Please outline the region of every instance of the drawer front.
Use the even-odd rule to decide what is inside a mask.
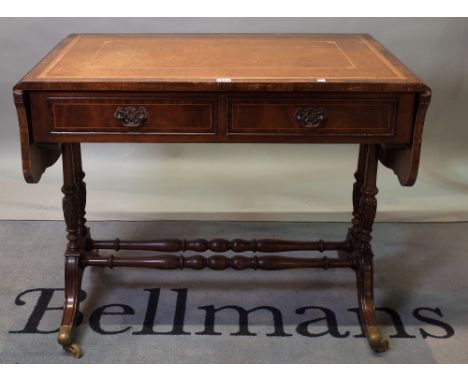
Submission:
[[[396,134],[398,99],[394,98],[382,99],[257,99],[239,99],[233,98],[228,100],[228,135],[268,135],[303,136],[320,136],[324,135],[341,136],[392,136]]]
[[[408,144],[411,140],[414,104],[414,93],[362,93],[342,94],[334,92],[313,93],[309,92],[170,92],[39,92],[31,92],[29,96],[33,137],[36,143],[87,142],[160,142],[267,143],[271,142],[290,143],[371,143]]]
[[[155,134],[159,135],[170,134],[194,134],[211,135],[216,134],[216,99],[202,99],[168,98],[156,99],[152,98],[82,97],[48,97],[47,101],[49,106],[50,126],[50,134],[87,134],[91,133],[106,134]]]

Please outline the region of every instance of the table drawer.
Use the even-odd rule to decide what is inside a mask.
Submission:
[[[82,97],[48,97],[47,101],[49,105],[50,133],[79,134],[95,133],[103,134],[216,134],[216,99],[156,98]]]
[[[411,141],[414,101],[414,95],[410,93],[363,93],[343,94],[328,92],[317,93],[285,92],[278,93],[266,92],[159,92],[137,93],[31,92],[30,97],[34,138],[36,143],[89,142],[228,142],[266,143],[271,142],[294,143],[372,143],[407,144]]]
[[[392,136],[396,134],[398,98],[372,99],[330,99],[326,98],[302,99],[274,99],[270,98],[260,99],[239,99],[233,98],[228,100],[228,135],[304,135],[308,136],[321,135],[346,136]]]

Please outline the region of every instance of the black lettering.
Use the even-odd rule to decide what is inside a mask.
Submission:
[[[358,319],[359,325],[360,323],[359,329],[360,327],[361,331],[359,334],[352,336],[355,338],[366,338],[364,333],[362,330],[362,325],[359,313],[359,309],[357,308],[350,308],[352,309],[348,309],[348,311],[353,312],[355,313]]]
[[[143,289],[150,293],[148,300],[147,307],[143,324],[143,327],[141,331],[132,333],[135,335],[154,334],[153,328],[155,320],[158,307],[159,298],[160,292],[160,288],[154,288],[152,289]]]
[[[379,311],[384,312],[388,314],[397,333],[390,335],[389,334],[389,338],[416,338],[416,336],[408,334],[406,330],[405,329],[403,322],[400,315],[394,310],[389,308],[376,308],[376,311]],[[382,321],[383,325],[384,324],[386,323]]]
[[[272,313],[274,327],[274,331],[266,335],[269,337],[280,337],[293,336],[290,334],[285,333],[282,315],[280,310],[274,307],[268,306],[263,306],[247,310],[241,307],[233,305],[225,306],[219,308],[215,308],[214,305],[205,306],[199,307],[199,309],[206,311],[205,320],[205,327],[203,331],[194,333],[200,335],[221,335],[221,333],[215,331],[215,316],[217,312],[228,309],[237,311],[239,318],[239,331],[235,333],[230,334],[234,336],[256,336],[256,334],[249,331],[248,324],[248,318],[250,313],[261,310],[266,310]]]
[[[172,330],[167,332],[157,332],[152,328],[154,328],[160,293],[160,288],[156,288],[152,289],[144,289],[150,293],[148,301],[143,327],[141,331],[132,333],[134,335],[190,335],[190,332],[184,331],[184,323],[186,310],[187,296],[187,288],[175,289],[170,290],[177,292],[176,304]]]
[[[307,310],[314,309],[322,311],[325,315],[320,317],[316,319],[310,320],[299,324],[296,329],[297,333],[309,337],[318,337],[323,336],[327,334],[331,334],[334,338],[345,338],[349,336],[349,330],[341,334],[338,329],[338,325],[335,314],[332,310],[324,307],[312,306],[297,308],[296,313],[299,314],[304,314]],[[327,324],[328,330],[318,333],[311,333],[308,329],[309,325],[313,323],[319,322],[325,320]]]
[[[419,330],[423,339],[428,337],[442,339],[452,337],[455,333],[453,327],[446,323],[436,319],[422,315],[421,312],[426,311],[432,312],[436,314],[440,317],[444,316],[439,308],[434,308],[434,309],[426,307],[422,307],[414,310],[413,313],[414,317],[420,321],[427,323],[440,328],[445,331],[445,335],[437,335],[429,333],[425,329],[421,328]]]
[[[24,329],[9,331],[9,333],[47,334],[58,332],[59,328],[52,330],[44,331],[46,330],[39,330],[39,325],[44,316],[47,311],[59,310],[63,310],[63,306],[55,307],[49,307],[50,302],[55,292],[60,290],[63,294],[64,290],[59,288],[38,288],[27,290],[21,293],[15,298],[15,303],[18,307],[26,304],[22,297],[29,293],[39,292],[39,296],[31,314],[28,319]],[[76,315],[76,325],[78,326],[82,322],[83,318],[82,313],[78,311]],[[86,294],[84,291],[80,291],[79,298],[80,302],[86,298]]]
[[[95,331],[100,334],[106,335],[110,335],[122,333],[128,331],[131,327],[129,326],[121,330],[109,331],[102,329],[100,321],[103,315],[127,315],[135,313],[132,307],[122,304],[108,304],[110,305],[105,305],[96,309],[90,316],[89,321],[89,326]],[[106,312],[106,308],[117,307],[123,308],[121,312]]]

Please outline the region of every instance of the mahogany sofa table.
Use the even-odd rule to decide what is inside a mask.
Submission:
[[[306,267],[313,268],[347,267],[356,271],[360,321],[372,349],[379,353],[388,350],[388,341],[381,336],[376,321],[373,293],[373,254],[371,246],[371,232],[376,210],[376,179],[378,161],[392,169],[403,186],[413,186],[418,171],[423,125],[431,94],[430,89],[370,35],[360,34],[230,35],[159,35],[83,35],[69,35],[14,87],[14,98],[19,120],[23,171],[26,182],[37,183],[44,171],[63,154],[63,206],[68,242],[65,254],[65,303],[58,342],[74,356],[81,356],[80,347],[71,340],[79,303],[78,298],[83,270],[88,266],[111,267],[142,267],[162,269],[257,269],[274,270]],[[260,239],[247,240],[203,239],[157,239],[149,241],[93,240],[85,218],[86,191],[80,146],[81,142],[204,143],[333,143],[359,144],[359,156],[353,191],[353,220],[345,239],[339,242]],[[163,254],[170,252],[249,252],[324,251],[337,250],[338,257],[295,257],[275,255],[244,256]],[[98,254],[99,249],[156,251],[154,256],[104,256]]]

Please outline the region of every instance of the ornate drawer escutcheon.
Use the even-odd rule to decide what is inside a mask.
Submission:
[[[307,128],[312,128],[321,126],[323,122],[327,119],[327,113],[326,109],[322,108],[306,107],[299,107],[296,111],[294,116],[299,122],[302,127]]]
[[[141,106],[138,109],[132,106],[123,107],[119,106],[114,113],[114,117],[121,122],[122,125],[126,127],[140,127],[147,118],[147,113],[145,108]]]

